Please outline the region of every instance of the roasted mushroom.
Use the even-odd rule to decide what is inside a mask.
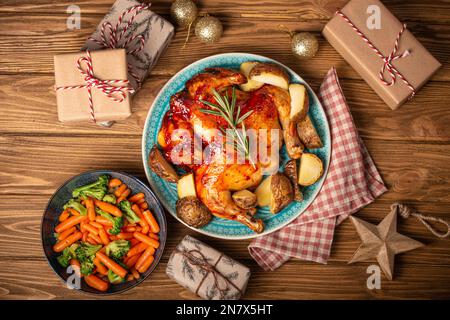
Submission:
[[[297,161],[295,160],[291,160],[286,163],[284,170],[284,174],[288,177],[291,182],[293,188],[294,194],[294,200],[299,201],[297,202],[303,201],[303,195],[298,184],[298,176]]]
[[[190,226],[197,228],[204,226],[209,223],[212,218],[212,215],[207,208],[197,197],[192,196],[188,196],[177,200],[176,205],[176,212],[178,217],[183,221]]]
[[[237,206],[238,206],[243,209],[250,209],[255,207],[257,203],[257,199],[256,195],[248,190],[244,189],[246,190],[242,190],[235,192],[232,196],[232,197]]]
[[[149,158],[148,162],[150,167],[153,172],[166,181],[176,183],[179,179],[178,175],[173,166],[168,162],[160,151],[155,144],[152,148],[149,154]]]

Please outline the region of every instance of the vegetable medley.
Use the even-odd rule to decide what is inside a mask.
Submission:
[[[159,245],[159,226],[155,218],[149,209],[143,193],[137,193],[131,196],[131,190],[121,180],[102,175],[96,182],[74,189],[72,193],[73,198],[66,203],[59,217],[59,223],[55,228],[55,237],[57,241],[53,248],[54,252],[61,254],[56,258],[63,268],[72,265],[89,286],[100,291],[107,291],[110,284],[117,284],[139,278],[141,274],[146,272],[154,260],[154,254]]]

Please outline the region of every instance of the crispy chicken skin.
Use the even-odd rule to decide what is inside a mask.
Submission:
[[[231,97],[231,86],[246,83],[246,78],[240,73],[232,70],[219,68],[209,68],[190,79],[186,84],[185,90],[172,96],[170,103],[170,109],[165,116],[158,137],[158,142],[164,151],[167,159],[172,160],[173,150],[181,146],[190,151],[188,156],[181,156],[182,162],[177,164],[194,173],[197,194],[199,198],[214,215],[221,218],[237,221],[244,224],[254,231],[259,233],[264,230],[264,225],[261,219],[253,217],[255,210],[242,209],[235,204],[232,198],[232,191],[255,188],[262,181],[262,169],[269,165],[268,159],[263,159],[253,164],[247,160],[243,163],[235,163],[231,164],[224,161],[226,149],[222,140],[219,144],[216,139],[220,136],[220,128],[226,128],[227,124],[224,119],[218,116],[203,113],[200,109],[210,108],[200,101],[200,99],[215,102],[212,93],[213,89],[223,94],[228,90]],[[270,129],[280,129],[280,119],[283,129],[288,123],[286,119],[289,114],[290,100],[286,102],[286,92],[274,89],[267,85],[255,91],[249,93],[236,90],[237,104],[241,109],[241,115],[251,110],[254,112],[244,122],[246,129],[268,129],[268,158],[271,151],[271,142]],[[187,146],[186,137],[175,134],[177,129],[184,129],[184,135],[188,135],[191,143]],[[199,153],[193,152],[200,148],[210,152],[203,152],[203,161],[196,161]],[[293,143],[297,143],[288,135],[284,134],[284,139]],[[194,134],[198,137],[197,141],[201,141],[199,145],[194,143]],[[280,135],[278,143],[281,148],[282,135]]]

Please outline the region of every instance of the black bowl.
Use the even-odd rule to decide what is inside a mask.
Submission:
[[[133,193],[143,192],[150,209],[158,222],[160,227],[159,237],[160,247],[156,250],[153,263],[150,267],[138,280],[128,281],[121,284],[113,285],[106,292],[102,292],[90,287],[82,280],[80,290],[87,293],[104,295],[120,293],[135,287],[151,274],[161,259],[165,245],[167,234],[167,225],[164,211],[160,203],[148,186],[136,178],[125,173],[106,170],[97,170],[83,173],[72,178],[63,184],[52,196],[44,212],[41,224],[41,235],[44,252],[49,264],[56,274],[66,283],[69,276],[65,268],[60,265],[57,261],[58,254],[53,252],[52,246],[57,242],[53,235],[55,226],[59,223],[58,218],[63,209],[65,203],[72,198],[71,194],[73,189],[80,186],[96,181],[99,176],[106,174],[113,178],[118,178],[130,188]]]

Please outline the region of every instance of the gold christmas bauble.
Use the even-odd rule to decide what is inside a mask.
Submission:
[[[222,24],[219,19],[211,16],[207,16],[199,19],[196,24],[195,30],[195,34],[202,42],[207,43],[213,43],[218,41],[221,37],[223,33],[223,28]]]
[[[291,44],[292,52],[298,57],[302,59],[306,59],[311,58],[315,56],[318,50],[319,46],[317,38],[312,34],[308,32],[300,32],[302,33],[297,33],[292,36],[292,40]]]
[[[173,20],[181,27],[185,28],[192,24],[196,19],[198,15],[198,10],[196,4],[191,0],[176,0],[172,3],[170,12]]]

